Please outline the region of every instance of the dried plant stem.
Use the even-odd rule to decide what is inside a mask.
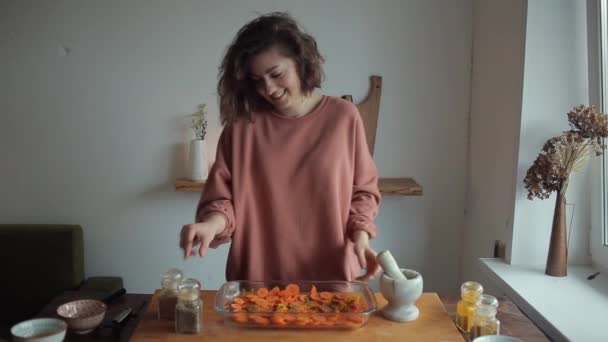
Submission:
[[[569,146],[567,149],[565,164],[565,178],[560,188],[560,194],[565,194],[567,190],[569,182],[569,178],[573,167],[580,158],[584,156],[584,154],[591,144],[590,139],[585,139],[583,144],[572,147]]]

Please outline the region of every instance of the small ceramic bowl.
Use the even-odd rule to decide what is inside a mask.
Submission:
[[[524,342],[524,341],[518,338],[510,336],[502,335],[489,335],[485,336],[482,336],[477,338],[472,341],[474,342]]]
[[[57,312],[58,315],[67,322],[68,326],[74,333],[81,334],[89,333],[102,323],[106,313],[107,307],[104,303],[98,300],[88,299],[84,299],[66,303],[58,307]]]
[[[55,318],[37,318],[18,323],[11,328],[11,332],[14,341],[25,342],[62,342],[65,338],[67,327],[66,323],[63,320]]]

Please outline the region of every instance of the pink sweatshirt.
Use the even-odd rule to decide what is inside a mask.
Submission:
[[[377,172],[367,145],[363,124],[355,104],[335,97],[323,96],[321,103],[310,113],[296,119],[269,113],[255,113],[253,122],[238,119],[225,127],[220,137],[216,158],[197,208],[196,221],[200,222],[208,214],[215,212],[224,214],[227,224],[225,230],[216,236],[211,244],[213,248],[232,239],[226,269],[226,280],[352,280],[362,272],[352,242],[353,232],[360,229],[368,232],[373,239],[377,231],[373,221],[377,214],[380,201]]]

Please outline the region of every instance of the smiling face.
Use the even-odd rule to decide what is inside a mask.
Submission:
[[[254,82],[257,93],[271,105],[278,113],[289,116],[295,116],[299,115],[304,98],[302,91],[301,82],[297,70],[295,61],[292,58],[286,57],[276,46],[261,52],[252,59],[250,68],[251,78]]]

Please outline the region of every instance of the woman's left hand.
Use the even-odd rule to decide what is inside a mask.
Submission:
[[[355,253],[357,256],[360,264],[362,268],[366,269],[366,273],[356,278],[356,280],[363,281],[367,281],[371,280],[380,273],[380,268],[378,263],[376,259],[376,252],[370,247],[369,242],[369,234],[365,231],[361,230],[357,230],[354,234],[354,242]]]

